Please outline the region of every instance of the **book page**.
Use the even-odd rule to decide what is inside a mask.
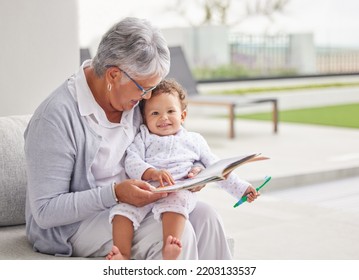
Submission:
[[[262,157],[257,154],[250,154],[248,155],[240,156],[224,159],[222,159],[211,165],[202,171],[194,178],[185,179],[177,181],[175,185],[158,188],[153,192],[169,192],[176,191],[182,189],[189,189],[198,186],[204,185],[207,183],[216,181],[223,180],[227,174],[240,165],[249,162],[258,160],[267,159],[266,157]]]
[[[242,160],[239,160],[234,162],[230,164],[224,169],[223,174],[224,175],[226,175],[238,167],[243,164],[247,164],[248,163],[262,160],[266,160],[270,157],[260,156],[260,154],[256,154],[253,156],[249,156]]]
[[[212,177],[214,176],[224,178],[224,176],[237,167],[241,164],[244,163],[257,156],[259,154],[251,154],[249,155],[245,155],[234,157],[223,159],[220,160],[208,167],[199,173],[196,177]]]
[[[172,192],[181,190],[186,189],[190,189],[199,186],[205,185],[207,183],[221,180],[220,178],[216,177],[204,178],[200,178],[196,177],[194,178],[187,179],[181,180],[176,182],[176,184],[171,186],[159,187],[155,190],[152,192]]]

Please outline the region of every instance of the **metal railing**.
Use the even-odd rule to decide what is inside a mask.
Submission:
[[[242,34],[233,34],[229,37],[231,65],[239,65],[256,75],[266,76],[269,75],[291,75],[296,74],[296,69],[291,62],[291,35],[278,35],[274,36],[264,35],[263,36]],[[343,48],[317,47],[313,46],[315,54],[315,74],[352,73],[359,73],[359,48]]]
[[[289,36],[261,36],[245,35],[232,35],[230,38],[230,50],[231,64],[236,65],[240,65],[249,70],[261,75],[267,75],[278,72],[289,70]]]
[[[359,49],[347,48],[316,48],[316,64],[318,73],[359,73]]]

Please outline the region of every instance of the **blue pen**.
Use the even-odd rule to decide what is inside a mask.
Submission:
[[[272,176],[267,176],[266,175],[265,180],[260,186],[256,188],[256,191],[258,191],[263,187],[270,181],[271,177]],[[247,201],[247,196],[245,196],[241,198],[233,207],[235,208],[237,207],[246,201]]]

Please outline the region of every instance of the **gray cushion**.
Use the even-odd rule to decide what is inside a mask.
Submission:
[[[25,205],[26,183],[26,175],[24,153],[24,139],[23,134],[31,115],[22,115],[20,116],[0,117],[0,226],[24,224],[25,222]]]
[[[37,260],[57,260],[61,259],[65,260],[80,259],[85,259],[87,258],[61,257],[56,257],[52,255],[43,254],[38,252],[33,251],[31,246],[26,237],[25,230],[25,225],[17,225],[19,226],[0,227],[0,264],[2,260],[26,260],[30,259]],[[103,258],[95,258],[98,259],[105,259]],[[6,279],[5,277],[0,279]]]

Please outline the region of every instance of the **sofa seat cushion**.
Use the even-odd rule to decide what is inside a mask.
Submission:
[[[16,226],[0,227],[0,260],[56,260],[63,259],[61,260],[78,259],[84,259],[86,258],[62,257],[58,257],[51,255],[43,254],[32,250],[31,246],[26,237],[25,230],[25,225],[20,225]],[[102,257],[97,259],[103,259]]]
[[[26,178],[26,173],[24,153],[24,139],[23,134],[31,117],[30,115],[22,115],[20,116],[0,117],[0,226],[17,225],[25,223],[25,210]]]

